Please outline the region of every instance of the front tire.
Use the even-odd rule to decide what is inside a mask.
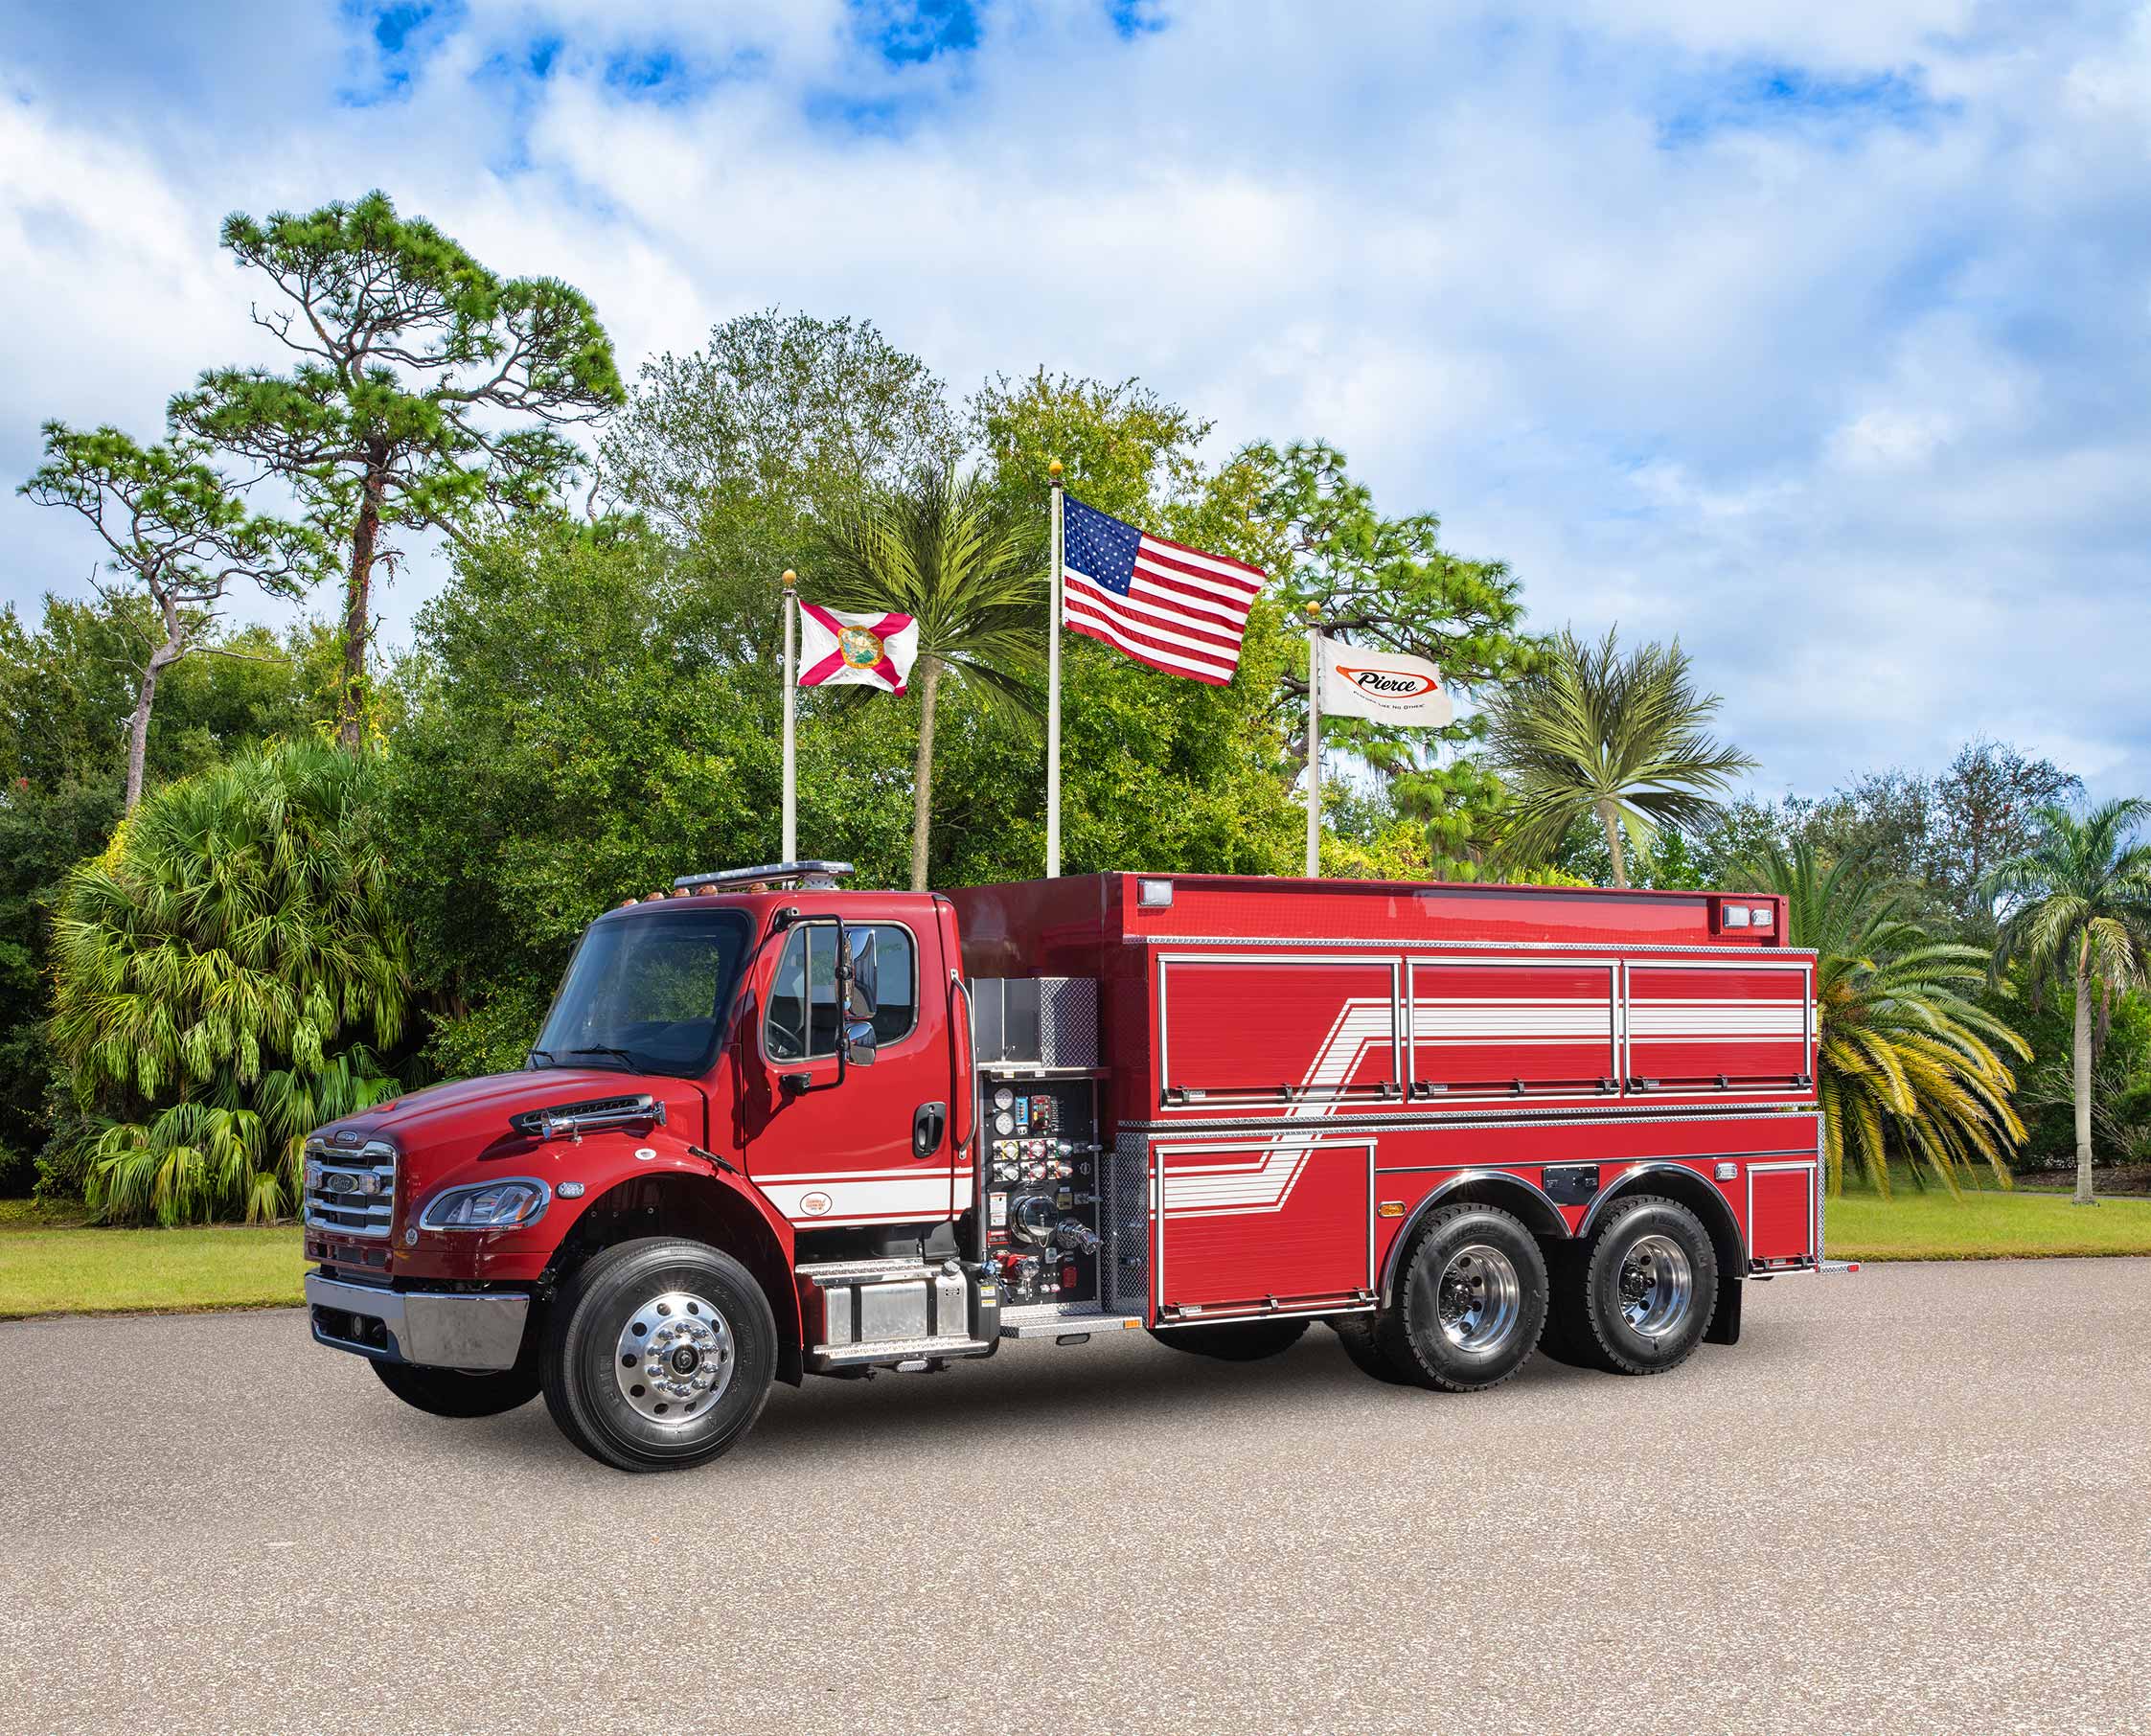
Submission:
[[[536,1366],[527,1357],[513,1369],[495,1372],[469,1372],[407,1363],[372,1360],[373,1369],[385,1388],[405,1404],[430,1415],[451,1418],[478,1418],[501,1414],[518,1407],[538,1396],[541,1382]]]
[[[631,1241],[601,1252],[576,1272],[555,1307],[543,1362],[543,1392],[555,1423],[575,1445],[603,1463],[630,1472],[686,1469],[717,1458],[743,1438],[767,1402],[777,1360],[777,1331],[768,1300],[747,1268],[728,1254],[701,1244],[665,1237]]]
[[[1433,1390],[1480,1391],[1514,1377],[1539,1341],[1547,1304],[1547,1274],[1539,1244],[1519,1220],[1490,1205],[1463,1204],[1435,1211],[1399,1268],[1392,1305],[1377,1318],[1374,1340],[1384,1359],[1406,1381]]]
[[[1579,1360],[1610,1372],[1639,1376],[1663,1372],[1683,1362],[1701,1340],[1714,1312],[1719,1279],[1715,1250],[1707,1231],[1694,1213],[1671,1199],[1642,1195],[1614,1205],[1589,1247],[1573,1260],[1562,1299],[1562,1336],[1566,1349]]]
[[[1222,1360],[1245,1362],[1267,1359],[1292,1348],[1306,1332],[1310,1321],[1304,1318],[1254,1320],[1151,1331],[1157,1341],[1178,1351]]]

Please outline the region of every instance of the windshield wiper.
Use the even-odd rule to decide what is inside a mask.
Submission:
[[[570,1056],[599,1055],[616,1058],[622,1064],[623,1070],[635,1071],[642,1070],[635,1057],[629,1052],[621,1048],[604,1045],[594,1045],[573,1048],[566,1051]]]
[[[529,1059],[541,1062],[548,1065],[556,1064],[554,1055],[542,1049],[533,1048],[528,1053]]]

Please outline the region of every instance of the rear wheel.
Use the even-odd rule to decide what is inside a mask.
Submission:
[[[1561,1299],[1560,1338],[1573,1359],[1613,1372],[1636,1375],[1660,1373],[1684,1361],[1702,1338],[1714,1311],[1719,1281],[1715,1250],[1703,1222],[1686,1207],[1666,1198],[1640,1196],[1615,1204],[1587,1249],[1575,1256],[1566,1275]]]
[[[540,1380],[534,1360],[499,1372],[470,1372],[374,1359],[372,1367],[383,1385],[403,1403],[431,1415],[454,1418],[475,1418],[501,1414],[524,1405],[538,1395]]]
[[[733,1257],[701,1244],[657,1237],[624,1244],[597,1255],[574,1275],[555,1308],[543,1365],[543,1391],[554,1421],[576,1446],[603,1462],[629,1471],[684,1469],[720,1456],[746,1433],[767,1401],[777,1359],[777,1331],[768,1301],[753,1276]]]
[[[1519,1220],[1496,1207],[1464,1203],[1434,1212],[1399,1268],[1392,1305],[1378,1317],[1373,1342],[1404,1380],[1430,1388],[1453,1391],[1480,1390],[1509,1379],[1524,1364],[1540,1337],[1547,1303],[1547,1275],[1539,1244]]]
[[[1311,1323],[1305,1317],[1287,1319],[1267,1319],[1153,1330],[1153,1336],[1167,1346],[1187,1353],[1228,1361],[1252,1361],[1282,1353],[1299,1340]]]

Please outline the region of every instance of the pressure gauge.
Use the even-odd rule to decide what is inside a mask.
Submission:
[[[1006,1112],[1001,1112],[995,1116],[995,1127],[996,1133],[1005,1135],[1014,1131],[1015,1124],[1013,1114]]]
[[[994,1101],[995,1108],[1004,1110],[1012,1108],[1015,1099],[1015,1095],[1011,1087],[1004,1085],[995,1090]],[[1001,1131],[1005,1132],[1010,1130],[1002,1127]]]

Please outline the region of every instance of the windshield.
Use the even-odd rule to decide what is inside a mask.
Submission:
[[[682,1076],[698,1076],[710,1066],[749,935],[747,918],[736,910],[713,909],[596,922],[587,932],[567,971],[534,1050],[537,1064],[613,1066]]]

